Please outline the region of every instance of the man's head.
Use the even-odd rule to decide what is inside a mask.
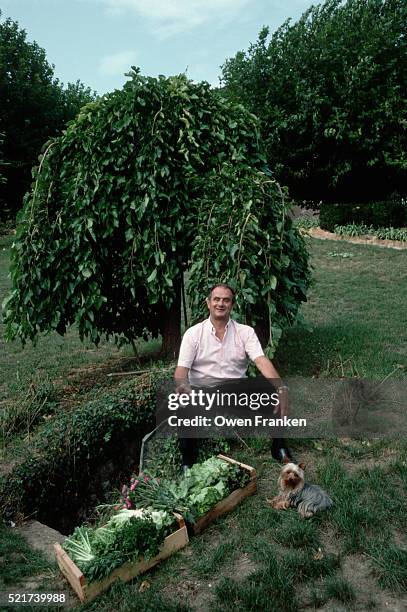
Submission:
[[[235,294],[234,290],[227,284],[220,283],[213,286],[210,291],[207,300],[207,305],[209,310],[210,316],[213,321],[223,321],[227,322],[229,319],[231,311],[233,306]]]

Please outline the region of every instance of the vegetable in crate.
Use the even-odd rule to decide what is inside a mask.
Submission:
[[[202,463],[195,464],[177,481],[173,482],[163,479],[159,480],[147,475],[132,479],[130,488],[125,490],[125,495],[122,501],[125,507],[152,508],[174,512],[178,512],[184,516],[187,521],[194,522],[211,508],[237,488],[246,486],[250,478],[247,472],[238,465],[231,464],[216,457],[212,457]]]
[[[110,574],[113,570],[130,561],[135,561],[141,556],[149,558],[157,554],[166,536],[171,532],[176,518],[166,512],[158,512],[142,510],[128,510],[124,509],[112,516],[105,526],[94,529],[87,527],[77,527],[73,535],[65,540],[63,547],[69,554],[71,558],[82,571],[89,582],[102,579]]]

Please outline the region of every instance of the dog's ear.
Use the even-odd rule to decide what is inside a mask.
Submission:
[[[302,470],[304,471],[305,469],[305,465],[304,463],[300,463],[299,465],[298,463],[298,467]]]

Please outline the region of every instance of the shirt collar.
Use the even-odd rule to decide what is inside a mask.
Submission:
[[[210,316],[209,316],[207,320],[211,328],[211,333],[216,333],[216,331],[212,323]],[[232,320],[229,316],[229,319],[225,327],[225,330],[227,330],[231,323]]]

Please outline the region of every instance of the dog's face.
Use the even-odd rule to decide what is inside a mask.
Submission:
[[[283,489],[287,489],[292,491],[303,486],[304,482],[304,464],[300,464],[298,465],[290,462],[285,464],[281,471],[279,479],[279,486]]]

